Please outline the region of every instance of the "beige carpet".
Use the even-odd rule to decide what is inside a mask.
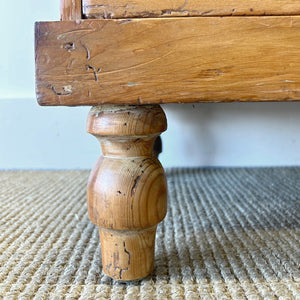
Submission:
[[[167,171],[169,190],[169,211],[165,220],[158,228],[156,247],[156,268],[154,274],[139,282],[125,283],[115,283],[101,273],[100,248],[97,228],[89,222],[87,215],[85,188],[88,171],[0,171],[0,298],[5,299],[187,299],[300,299],[300,168],[260,168],[250,169],[239,169],[176,169]]]

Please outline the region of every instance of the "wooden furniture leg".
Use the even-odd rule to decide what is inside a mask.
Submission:
[[[167,206],[167,186],[163,168],[153,153],[153,147],[155,140],[160,133],[166,130],[167,126],[165,114],[159,105],[147,105],[143,106],[129,105],[101,105],[92,108],[87,118],[87,131],[95,136],[100,142],[103,154],[97,161],[91,173],[87,187],[88,201],[88,211],[90,220],[99,227],[102,254],[103,272],[114,279],[125,281],[139,279],[148,275],[153,270],[154,262],[154,254],[155,236],[157,224],[165,218]]]

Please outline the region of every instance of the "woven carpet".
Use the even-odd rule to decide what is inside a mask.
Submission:
[[[0,171],[0,298],[5,299],[269,299],[300,299],[300,168],[290,168],[213,168],[175,169],[167,170],[167,175],[169,190],[169,208],[167,218],[159,225],[156,242],[156,268],[152,275],[140,281],[125,283],[116,283],[102,273],[98,229],[88,220],[87,213],[85,188],[89,171]]]

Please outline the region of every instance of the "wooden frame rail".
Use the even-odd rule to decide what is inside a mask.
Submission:
[[[121,18],[177,17],[202,16],[253,16],[276,15],[300,15],[300,2],[297,0],[263,0],[259,1],[255,0],[171,0],[97,0],[82,0],[83,4],[83,12],[84,18],[116,19]]]
[[[91,105],[104,103],[135,104],[186,102],[275,101],[289,101],[300,100],[300,62],[299,58],[300,36],[300,16],[287,16],[285,17],[238,17],[182,18],[115,20],[90,20],[55,22],[41,22],[36,24],[36,88],[38,101],[42,105]]]

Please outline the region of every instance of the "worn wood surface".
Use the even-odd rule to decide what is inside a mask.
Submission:
[[[82,4],[81,0],[60,0],[60,20],[64,21],[69,20],[75,20],[82,19]]]
[[[103,272],[115,280],[127,281],[140,279],[146,276],[152,272],[154,267],[154,255],[156,226],[153,227],[136,231],[120,231],[103,228],[99,228],[100,239],[101,243],[101,248]]]
[[[235,0],[174,0],[115,0],[83,0],[83,13],[88,18],[115,18],[156,17],[191,16],[225,16],[248,15],[293,15],[300,14],[300,0]]]
[[[158,160],[153,154],[153,144],[158,135],[167,129],[166,117],[162,109],[158,105],[132,106],[105,105],[92,108],[89,114],[87,122],[87,131],[92,134],[100,141],[103,155],[97,161],[91,173],[87,190],[89,219],[100,228],[100,232],[103,268],[105,273],[116,280],[132,280],[144,277],[152,271],[154,259],[154,249],[156,226],[165,217],[167,209],[167,186],[163,168]]]
[[[299,57],[300,37],[300,17],[296,16],[287,17],[231,17],[143,19],[123,20],[84,20],[80,22],[48,22],[36,24],[36,89],[38,101],[42,105],[91,105],[101,103],[130,104],[139,104],[183,102],[273,101],[300,100],[300,61]]]

